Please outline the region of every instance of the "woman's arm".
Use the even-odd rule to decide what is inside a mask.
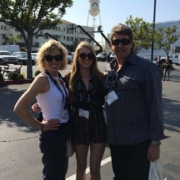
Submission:
[[[24,121],[33,127],[39,129],[40,131],[41,127],[41,123],[33,117],[31,113],[29,112],[28,107],[29,107],[31,103],[39,93],[41,93],[46,90],[48,83],[48,81],[46,77],[42,76],[38,76],[38,77],[34,79],[34,80],[28,89],[19,99],[15,105],[14,110],[15,113]]]
[[[43,130],[56,130],[60,125],[59,121],[54,119],[49,122],[45,121],[44,120],[43,124],[33,117],[31,113],[29,112],[28,108],[32,102],[38,94],[43,93],[49,90],[49,84],[47,78],[44,76],[38,76],[33,82],[28,89],[20,98],[15,105],[14,110],[15,113],[24,121],[33,127],[38,129],[42,131],[42,127],[44,128]]]

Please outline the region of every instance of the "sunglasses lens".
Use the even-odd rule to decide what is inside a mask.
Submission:
[[[130,44],[131,40],[129,39],[122,39],[121,42],[123,45],[127,45]]]
[[[62,61],[62,59],[63,59],[61,55],[58,55],[54,56],[54,59],[57,61]]]
[[[119,45],[120,41],[122,45],[127,45],[131,43],[131,40],[129,39],[123,38],[125,39],[123,39],[119,40],[121,39],[116,39],[112,40],[112,44],[116,46]]]
[[[112,44],[116,46],[117,45],[120,43],[120,40],[116,39],[114,40],[112,40]]]
[[[62,60],[62,56],[60,55],[53,56],[49,55],[45,56],[46,61],[51,62],[53,61],[54,58],[56,61],[61,61]]]
[[[86,58],[86,54],[85,53],[81,53],[80,55],[79,53],[79,57],[83,60]]]
[[[93,54],[87,54],[89,60],[92,60],[93,58]]]
[[[53,56],[48,55],[46,56],[45,57],[46,61],[51,62],[53,60]]]

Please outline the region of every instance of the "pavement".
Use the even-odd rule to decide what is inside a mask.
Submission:
[[[0,180],[36,180],[41,178],[42,165],[41,160],[41,155],[38,146],[38,132],[36,129],[32,128],[25,123],[13,113],[13,109],[14,105],[18,99],[25,91],[29,86],[31,84],[24,84],[22,85],[11,85],[0,87]],[[170,81],[163,81],[163,95],[164,117],[164,121],[165,135],[170,136],[170,138],[162,141],[161,150],[161,162],[163,177],[169,180],[180,180],[180,66],[175,66],[175,70],[171,72],[171,77]],[[107,148],[104,154],[103,161],[104,162],[101,168],[102,180],[109,180],[113,179],[113,175],[111,166],[109,149]],[[70,158],[69,167],[67,175],[67,179],[71,180],[75,180],[74,175],[76,171],[76,161],[74,156]],[[99,64],[104,69],[105,63]],[[88,177],[89,179],[89,172]]]

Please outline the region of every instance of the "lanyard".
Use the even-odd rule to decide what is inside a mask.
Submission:
[[[118,78],[119,80],[120,74],[120,73],[122,69],[122,66],[121,69],[121,70],[117,71],[119,72],[115,73],[115,69],[117,65],[117,61],[116,63],[115,61],[114,66],[110,72],[110,73],[106,82],[107,82],[105,88],[105,92],[107,95],[108,90],[111,86],[113,83],[113,88],[117,88]]]
[[[82,93],[83,92],[82,87],[82,79],[80,75],[79,74],[78,79],[77,85],[76,85],[79,96],[79,100],[82,101],[83,100]],[[92,97],[91,96],[91,92],[93,88],[92,79],[93,78],[92,74],[90,74],[89,83],[87,94],[87,102],[91,102],[90,101]]]
[[[49,77],[54,84],[61,93],[63,97],[63,101],[65,104],[64,109],[67,109],[68,107],[68,98],[67,100],[68,95],[66,89],[64,85],[64,82],[62,77],[60,73],[58,73],[58,76],[62,83],[63,89],[63,91],[60,87],[60,86],[55,78],[46,70],[45,71],[45,72]],[[64,89],[64,94],[63,92]]]

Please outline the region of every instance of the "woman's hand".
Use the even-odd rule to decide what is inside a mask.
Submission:
[[[37,101],[36,103],[31,106],[33,107],[31,107],[34,112],[39,113],[41,112],[41,109]]]
[[[52,119],[50,120],[46,121],[48,120],[43,120],[42,123],[44,126],[43,131],[56,130],[58,129],[60,125],[60,121],[57,119]]]

